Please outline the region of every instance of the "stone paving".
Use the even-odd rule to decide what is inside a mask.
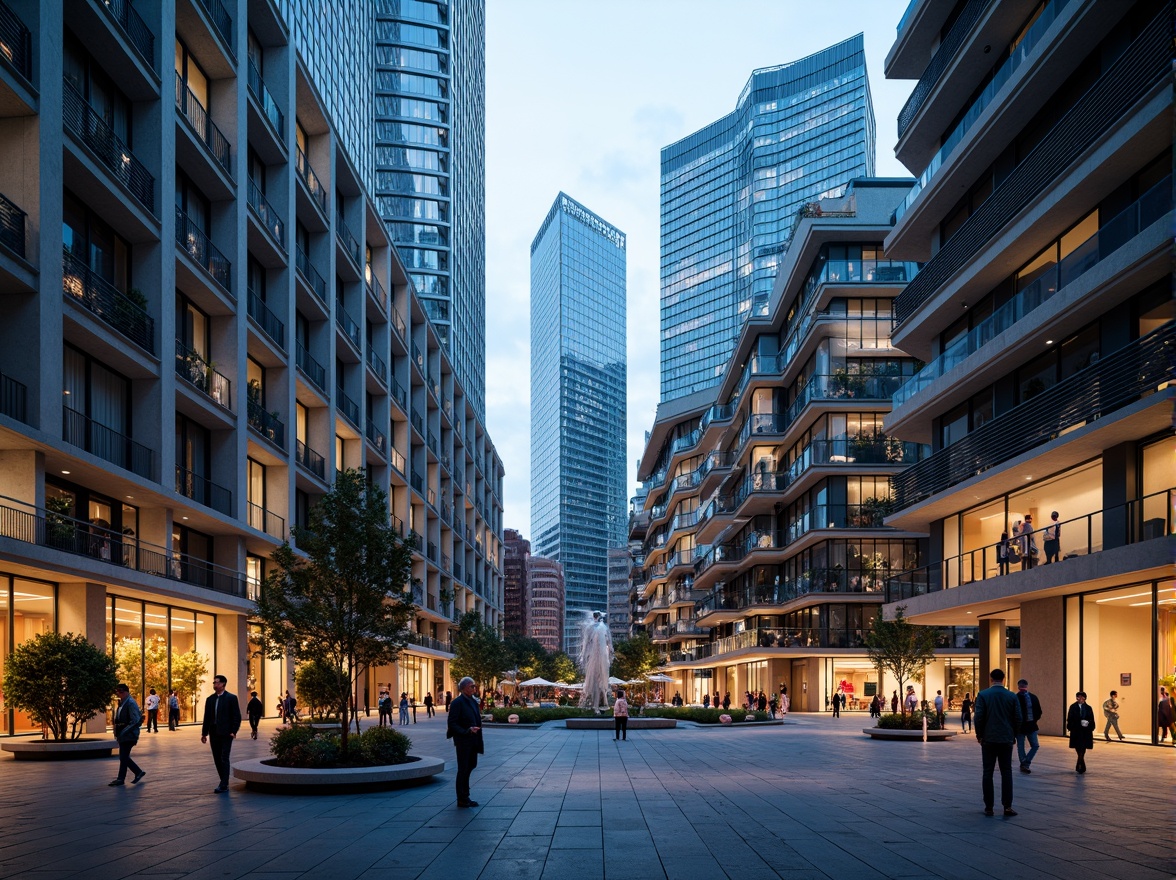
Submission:
[[[979,747],[970,736],[943,743],[875,742],[862,735],[867,716],[790,715],[786,725],[756,729],[684,729],[631,733],[628,743],[615,744],[610,732],[488,729],[485,754],[472,779],[477,809],[455,809],[453,754],[444,737],[444,716],[427,721],[422,710],[419,724],[407,727],[417,753],[443,756],[449,768],[430,784],[391,792],[322,796],[257,794],[234,782],[229,795],[214,795],[214,764],[195,727],[143,736],[134,756],[148,774],[140,785],[109,789],[117,759],[46,764],[0,760],[0,877],[26,880],[141,878],[200,880],[241,877],[388,880],[419,878],[601,880],[723,878],[952,878],[1036,878],[1157,880],[1173,877],[1174,749],[1100,742],[1088,756],[1089,773],[1077,777],[1065,740],[1045,736],[1030,777],[1015,772],[1015,818],[982,816]],[[266,737],[236,743],[233,757],[259,757],[266,753]]]

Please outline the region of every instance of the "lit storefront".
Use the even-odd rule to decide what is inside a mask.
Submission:
[[[8,658],[13,648],[43,633],[55,631],[57,614],[57,589],[55,584],[0,573],[0,682]],[[0,732],[7,734],[36,732],[40,730],[24,713],[9,706],[0,688]]]

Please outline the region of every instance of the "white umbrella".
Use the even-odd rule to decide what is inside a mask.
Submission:
[[[543,686],[555,686],[555,683],[552,682],[540,677],[536,677],[522,682],[518,685],[522,687]]]
[[[663,683],[674,683],[676,679],[661,673],[647,673],[646,677],[649,681]]]
[[[565,689],[576,690],[581,690],[585,687],[583,683],[573,683],[575,684],[562,685]]]
[[[608,684],[614,686],[624,685],[628,684],[628,682],[613,676],[608,677]]]

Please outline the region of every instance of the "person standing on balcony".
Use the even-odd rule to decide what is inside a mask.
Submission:
[[[1045,564],[1059,561],[1061,525],[1058,521],[1059,517],[1058,511],[1052,511],[1051,516],[1051,522],[1044,531],[1044,538]]]
[[[998,564],[998,570],[1000,577],[1008,574],[1010,558],[1010,551],[1009,536],[1007,531],[1003,531],[999,542],[996,549],[996,553]]]
[[[1038,548],[1033,533],[1032,516],[1028,513],[1021,527],[1019,551],[1021,556],[1022,570],[1031,569],[1035,563],[1035,558],[1038,554]]]

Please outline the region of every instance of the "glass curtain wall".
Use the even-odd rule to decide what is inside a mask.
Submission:
[[[4,668],[12,649],[43,633],[56,631],[56,585],[0,574],[0,680],[3,676]],[[33,733],[41,730],[24,713],[8,705],[0,687],[0,732],[7,734]]]

